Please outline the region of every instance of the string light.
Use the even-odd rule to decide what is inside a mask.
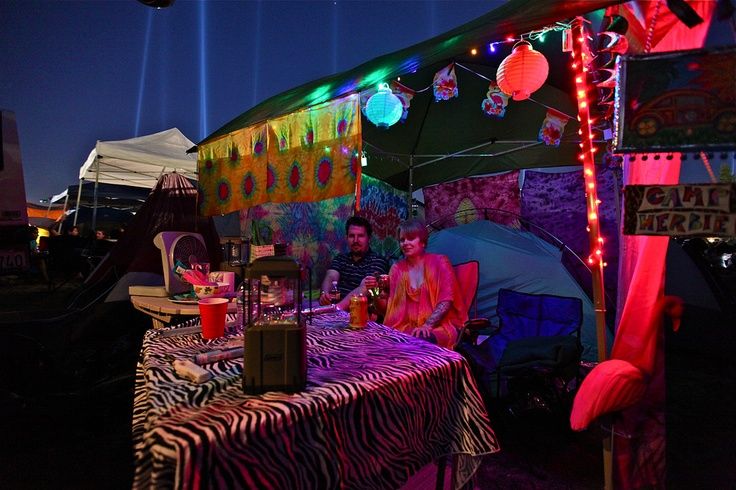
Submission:
[[[492,54],[497,52],[496,46],[499,45],[511,43],[515,43],[519,41],[525,40],[544,42],[546,37],[547,33],[551,32],[564,31],[570,29],[570,24],[560,22],[556,22],[554,25],[546,26],[540,29],[531,31],[518,37],[514,36],[508,36],[502,41],[494,41],[488,44],[489,50]],[[474,55],[476,53],[470,52]]]
[[[589,111],[590,102],[587,97],[588,91],[586,58],[584,54],[586,40],[584,20],[581,16],[573,22],[571,39],[572,43],[571,52],[573,59],[572,65],[575,71],[575,79],[578,108],[578,121],[580,122],[581,150],[579,157],[583,164],[588,223],[586,229],[589,235],[589,248],[591,252],[587,260],[592,272],[593,286],[593,294],[596,312],[596,323],[598,342],[598,361],[604,361],[607,356],[605,340],[605,321],[603,317],[606,307],[605,303],[604,290],[603,268],[606,264],[603,258],[603,239],[600,234],[600,227],[598,206],[601,201],[597,198],[595,172],[595,152],[592,122]]]

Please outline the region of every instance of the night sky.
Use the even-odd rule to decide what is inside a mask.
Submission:
[[[500,5],[503,1],[219,1],[201,2],[178,0],[170,8],[155,10],[135,0],[56,1],[0,0],[0,108],[16,112],[28,202],[56,195],[77,182],[79,169],[97,140],[127,139],[177,127],[195,143],[227,122],[268,97],[323,76],[346,70],[380,55],[404,48],[462,24]]]

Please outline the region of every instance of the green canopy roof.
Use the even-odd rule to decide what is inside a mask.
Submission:
[[[535,42],[533,47],[547,56],[550,66],[550,73],[546,84],[531,96],[534,101],[509,101],[505,116],[501,119],[488,117],[481,111],[481,102],[486,96],[489,80],[494,80],[497,67],[511,51],[510,43],[499,45],[496,53],[488,53],[488,43],[514,37],[612,5],[624,2],[617,0],[511,0],[502,6],[455,29],[410,47],[378,57],[347,71],[310,82],[267,99],[229,122],[198,144],[203,144],[215,138],[268,119],[366,89],[400,77],[402,85],[418,90],[431,86],[435,72],[452,62],[456,63],[459,97],[435,103],[432,90],[417,93],[412,100],[407,119],[386,130],[379,129],[363,117],[362,123],[364,148],[369,162],[364,172],[405,190],[409,185],[409,167],[411,161],[413,187],[417,188],[462,177],[515,169],[577,164],[578,143],[575,99],[571,93],[572,79],[569,54],[561,52],[560,35],[549,35],[545,43]],[[545,105],[572,116],[559,147],[546,146],[535,141],[547,110]],[[478,55],[470,55],[471,48],[478,48]]]

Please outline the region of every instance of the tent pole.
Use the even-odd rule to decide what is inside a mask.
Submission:
[[[76,204],[75,213],[74,215],[73,226],[76,226],[78,218],[81,198],[82,189],[84,181],[83,177],[79,182],[78,189]]]
[[[67,191],[63,207],[63,214],[65,214],[67,209],[69,199],[69,195]],[[59,225],[57,231],[58,234],[61,234],[63,225],[63,218],[59,221]]]
[[[407,201],[408,209],[408,218],[412,218],[414,216],[413,201],[413,193],[414,189],[413,182],[413,172],[414,166],[413,159],[413,155],[409,155],[409,168],[408,166],[409,173],[409,179],[408,202]]]
[[[99,155],[95,160],[96,166],[95,183],[93,195],[93,202],[92,223],[92,227],[91,225],[93,235],[96,231],[96,225],[98,198],[99,171],[100,170],[99,159]]]
[[[580,121],[581,149],[580,158],[583,164],[590,254],[588,260],[592,274],[592,287],[595,310],[598,362],[607,360],[606,339],[606,311],[603,267],[604,263],[602,250],[603,240],[600,233],[600,213],[598,207],[596,169],[593,155],[596,150],[588,103],[585,94],[588,89],[586,65],[583,52],[586,48],[585,20],[581,17],[576,17],[572,24],[572,47],[573,67],[578,67],[574,76],[575,89],[578,95],[578,121]],[[608,436],[603,439],[603,452],[604,490],[613,490],[613,459],[612,450],[613,438]],[[596,103],[594,99],[589,102]]]

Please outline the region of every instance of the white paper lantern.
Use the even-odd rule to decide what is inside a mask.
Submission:
[[[365,113],[368,120],[380,128],[385,129],[398,122],[402,115],[403,111],[401,100],[395,95],[391,91],[388,84],[384,83],[379,86],[378,91],[368,99],[366,104]]]

